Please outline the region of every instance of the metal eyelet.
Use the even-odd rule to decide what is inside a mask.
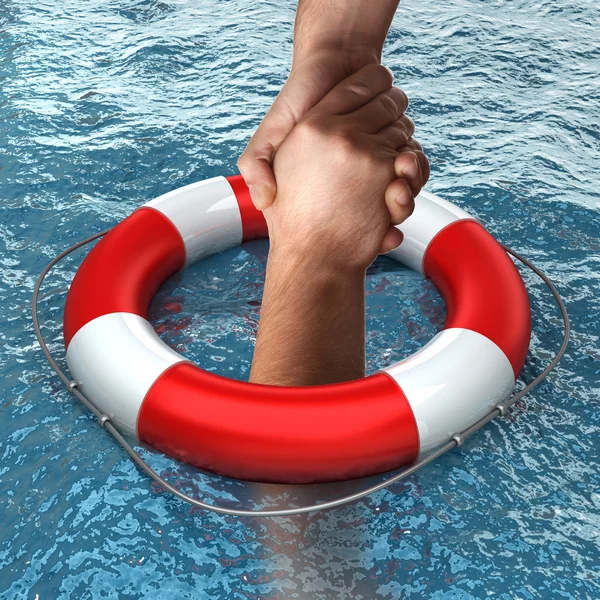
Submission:
[[[508,412],[508,408],[506,405],[502,404],[498,404],[495,408],[496,409],[499,411],[499,416],[502,417],[506,416]]]
[[[100,426],[105,427],[106,423],[109,422],[111,420],[108,414],[102,414],[98,419]]]
[[[451,439],[455,441],[456,443],[456,447],[460,447],[464,444],[464,440],[465,441],[463,436],[459,434],[454,434]]]

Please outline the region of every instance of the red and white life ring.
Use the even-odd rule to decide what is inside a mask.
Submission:
[[[64,318],[64,333],[69,369],[83,392],[122,430],[176,458],[217,473],[247,480],[298,483],[342,480],[378,473],[414,462],[475,423],[509,395],[527,354],[531,330],[530,308],[522,277],[501,245],[467,211],[424,191],[417,197],[415,212],[399,227],[405,235],[402,245],[388,255],[429,277],[443,295],[447,309],[446,326],[415,354],[360,380],[321,386],[283,387],[254,384],[229,379],[204,371],[160,341],[146,317],[151,297],[168,277],[188,264],[251,239],[268,237],[263,214],[254,208],[242,178],[214,178],[178,189],[146,204],[111,230],[91,251],[78,270],[68,294]]]

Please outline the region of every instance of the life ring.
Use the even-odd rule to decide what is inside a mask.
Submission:
[[[414,213],[399,227],[405,235],[402,245],[388,255],[431,279],[444,298],[447,309],[446,326],[415,354],[360,380],[309,387],[279,387],[232,380],[200,369],[161,341],[146,318],[149,302],[161,284],[173,273],[191,263],[251,239],[268,237],[267,227],[261,212],[255,209],[241,176],[213,178],[170,192],[142,206],[106,234],[83,261],[71,285],[65,306],[64,331],[68,367],[79,387],[119,428],[169,455],[215,473],[246,480],[295,483],[337,481],[375,474],[413,463],[480,419],[510,394],[528,352],[531,330],[530,306],[524,283],[508,254],[477,219],[455,205],[423,190],[416,199]]]

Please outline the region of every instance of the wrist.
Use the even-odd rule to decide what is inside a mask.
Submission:
[[[346,71],[349,75],[372,63],[380,63],[381,59],[382,47],[368,42],[356,42],[349,34],[347,38],[343,36],[332,38],[326,34],[324,35],[315,35],[294,43],[292,70],[305,64],[322,62],[326,64],[333,62],[344,65]]]
[[[359,0],[351,2],[344,0],[299,0],[294,29],[294,57],[300,60],[322,50],[338,52],[348,56],[367,56],[380,63],[382,50],[388,30],[400,0]]]
[[[304,243],[293,243],[289,241],[285,243],[270,243],[267,268],[284,274],[293,275],[299,282],[306,279],[312,282],[355,281],[366,278],[366,271],[371,262],[358,258],[355,253],[338,248],[328,248],[323,242],[316,241],[312,245],[306,239]]]

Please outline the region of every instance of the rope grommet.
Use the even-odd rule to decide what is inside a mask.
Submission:
[[[454,434],[451,439],[455,441],[456,445],[456,447],[460,447],[464,444],[464,440],[465,441],[463,436],[459,434]]]
[[[105,427],[106,423],[109,422],[111,420],[108,414],[102,414],[98,419],[100,426]]]
[[[72,381],[69,381],[66,387],[69,392],[72,393],[74,389],[78,387],[78,383],[74,380],[70,380]]]
[[[502,404],[498,404],[495,408],[496,409],[499,411],[499,416],[502,417],[506,416],[508,412],[508,408],[506,405]]]

